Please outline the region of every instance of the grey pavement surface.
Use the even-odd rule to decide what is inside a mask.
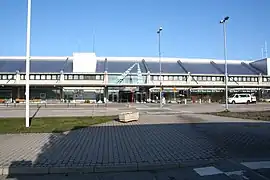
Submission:
[[[39,175],[18,175],[14,174],[10,175],[4,175],[0,176],[0,180],[41,180],[45,179],[56,180],[66,179],[69,180],[73,179],[80,180],[137,180],[185,180],[217,180],[215,179],[224,180],[270,180],[270,168],[265,166],[261,166],[255,169],[246,166],[242,163],[236,162],[229,160],[223,160],[210,164],[202,166],[189,167],[183,168],[177,168],[161,170],[144,171],[136,172],[118,172],[100,173],[78,174],[72,173],[68,174],[61,174]],[[270,164],[269,160],[267,163]],[[258,163],[263,163],[262,161]]]
[[[74,106],[67,107],[67,105],[63,105],[51,104],[46,106],[42,105],[38,109],[39,104],[31,105],[30,115],[36,114],[36,117],[61,116],[91,116],[116,115],[123,111],[127,111],[131,110],[135,108],[144,114],[154,115],[157,114],[174,114],[191,113],[195,113],[216,112],[224,110],[224,104],[189,104],[185,105],[181,104],[169,104],[165,105],[162,109],[159,108],[159,104],[130,104],[130,108],[127,107],[127,104],[121,103],[123,104],[110,104],[106,107],[103,105],[81,104]],[[245,104],[233,105],[229,105],[230,111],[259,111],[270,110],[270,104],[263,103],[259,104],[251,104],[247,105]],[[0,118],[7,117],[25,117],[25,111],[23,104],[16,107],[5,107],[4,105],[0,106]]]
[[[126,171],[131,171],[152,170],[204,165],[221,160],[233,159],[235,161],[255,161],[270,160],[270,123],[228,118],[223,118],[208,115],[188,114],[169,115],[163,114],[153,115],[145,114],[141,115],[140,120],[129,123],[122,123],[115,121],[110,122],[64,133],[22,134],[12,134],[0,135],[0,165],[3,174],[34,173],[67,173],[82,172],[87,173],[91,172]]]

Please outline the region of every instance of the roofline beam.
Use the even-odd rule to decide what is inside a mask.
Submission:
[[[145,60],[143,59],[142,58],[142,63],[146,71],[146,72],[150,72],[150,69],[149,69],[147,64]]]
[[[250,66],[259,71],[263,73],[263,74],[267,74],[267,72],[263,71],[263,70],[256,67],[251,63],[249,63]]]
[[[245,62],[241,62],[241,64],[256,74],[259,74],[263,72],[260,71],[256,71],[258,70],[254,68],[254,70],[252,66],[252,68],[247,64]]]

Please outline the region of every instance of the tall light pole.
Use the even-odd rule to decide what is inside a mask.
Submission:
[[[222,24],[223,24],[223,28],[224,44],[224,52],[225,68],[225,109],[227,112],[229,108],[228,105],[228,86],[227,82],[228,84],[228,79],[227,64],[227,49],[226,45],[227,47],[226,42],[226,23],[229,19],[229,17],[227,16],[219,22]]]
[[[27,19],[27,25],[26,48],[26,82],[25,94],[26,100],[26,104],[25,119],[26,127],[28,127],[30,126],[29,111],[29,99],[30,87],[29,83],[30,65],[30,41],[31,31],[30,33],[31,27],[31,0],[28,0],[28,4]]]
[[[160,27],[157,32],[158,34],[158,44],[159,58],[159,73],[160,87],[160,108],[162,108],[162,86],[161,73],[162,69],[161,68],[161,49],[160,36],[162,29],[162,27]]]

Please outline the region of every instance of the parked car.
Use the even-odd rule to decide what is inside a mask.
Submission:
[[[255,96],[251,94],[234,94],[230,96],[229,95],[228,102],[229,103],[233,104],[242,103],[248,103],[246,104],[252,103],[256,103],[256,96]]]

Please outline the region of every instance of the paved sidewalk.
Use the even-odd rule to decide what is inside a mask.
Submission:
[[[220,159],[235,158],[269,158],[270,141],[269,127],[270,129],[270,123],[255,123],[251,121],[234,123],[218,121],[218,117],[206,123],[201,123],[210,118],[200,118],[190,114],[185,116],[173,115],[142,115],[139,121],[125,124],[115,121],[61,134],[32,134],[0,135],[0,167],[2,167],[0,174],[31,173],[55,173],[78,172],[95,172],[149,170],[152,169],[172,168],[209,163]]]
[[[76,173],[66,174],[60,174],[38,175],[18,175],[14,174],[10,175],[0,175],[0,180],[48,180],[46,179],[55,180],[75,180],[73,179],[80,180],[139,180],[137,179],[144,180],[196,180],[214,179],[223,180],[269,180],[270,176],[270,161],[246,162],[236,162],[229,160],[219,161],[209,165],[180,168],[166,169],[162,170],[146,171],[122,172],[97,173],[81,174]]]

